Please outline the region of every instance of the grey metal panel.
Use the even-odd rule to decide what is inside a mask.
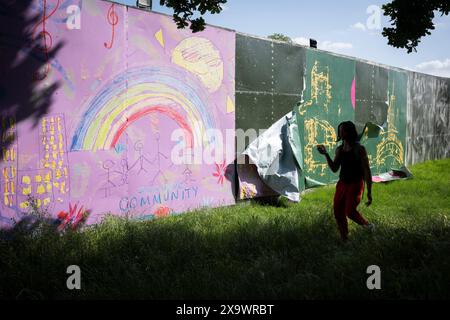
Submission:
[[[388,107],[387,103],[388,99],[388,69],[379,66],[356,61],[356,100],[355,123],[358,129],[361,131],[367,121],[372,121],[382,126],[387,120],[387,113]]]
[[[291,111],[298,101],[300,101],[303,88],[305,61],[305,49],[297,46],[236,34],[236,128],[246,130],[252,128],[256,130],[268,128],[285,114]]]
[[[408,147],[407,160],[408,165],[428,160],[446,158],[450,157],[450,79],[439,78],[434,76],[415,73],[409,73],[409,97],[407,122],[408,136],[407,143]]]

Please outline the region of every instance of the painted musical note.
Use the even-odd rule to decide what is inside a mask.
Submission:
[[[112,34],[110,43],[104,43],[105,48],[110,49],[112,48],[114,42],[115,32],[115,27],[118,23],[119,18],[116,12],[115,11],[115,4],[112,4],[109,9],[107,14],[107,18],[108,22],[112,27]]]
[[[47,31],[46,26],[46,22],[49,18],[53,16],[58,9],[60,5],[60,0],[57,0],[56,4],[51,12],[47,16],[47,0],[43,0],[42,15],[42,19],[37,23],[33,29],[33,40],[35,40],[37,35],[41,36],[43,42],[43,46],[39,48],[43,53],[45,58],[45,68],[42,72],[37,71],[34,75],[34,79],[39,80],[44,80],[48,75],[50,71],[49,52],[53,46],[53,42],[52,35]],[[37,34],[36,33],[39,26],[42,26],[42,30]]]

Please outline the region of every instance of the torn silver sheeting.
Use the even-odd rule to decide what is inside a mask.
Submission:
[[[289,200],[298,202],[300,200],[299,179],[300,169],[297,163],[291,146],[290,141],[295,141],[295,137],[290,137],[292,131],[289,129],[289,123],[293,117],[293,112],[289,112],[274,124],[249,145],[243,154],[248,156],[251,162],[257,167],[258,173],[261,178],[268,186],[281,195],[286,196]]]

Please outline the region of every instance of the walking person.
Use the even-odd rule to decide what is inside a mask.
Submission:
[[[357,209],[361,199],[364,189],[364,181],[367,187],[367,200],[366,205],[369,206],[372,202],[372,177],[368,158],[366,150],[359,142],[356,127],[352,121],[346,121],[339,124],[338,129],[338,140],[343,142],[336,150],[334,160],[331,159],[324,145],[317,145],[318,152],[325,155],[328,165],[333,172],[337,172],[340,168],[339,180],[336,186],[336,192],[334,198],[334,214],[342,240],[346,241],[348,238],[348,226],[347,217],[360,225],[373,229],[373,225],[366,220]]]

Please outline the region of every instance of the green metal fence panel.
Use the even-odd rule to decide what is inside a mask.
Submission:
[[[354,85],[355,81],[355,63],[351,60],[311,49],[306,51],[306,71],[305,75],[306,83],[302,101],[295,109],[297,113],[297,123],[299,128],[300,142],[303,147],[303,173],[307,188],[336,181],[338,175],[331,172],[328,167],[324,156],[320,155],[316,148],[316,144],[324,144],[333,157],[337,144],[337,127],[340,122],[349,120],[354,121],[355,95]]]
[[[383,127],[383,129],[378,137],[368,139],[366,134],[362,136],[361,143],[366,147],[371,167],[372,175],[388,172],[392,169],[400,169],[405,163],[406,129],[407,76],[406,73],[366,64],[358,63],[356,70],[357,78],[356,87],[356,109],[355,118],[359,128],[369,121],[373,122]],[[363,93],[367,95],[367,98],[358,91],[360,88]]]

